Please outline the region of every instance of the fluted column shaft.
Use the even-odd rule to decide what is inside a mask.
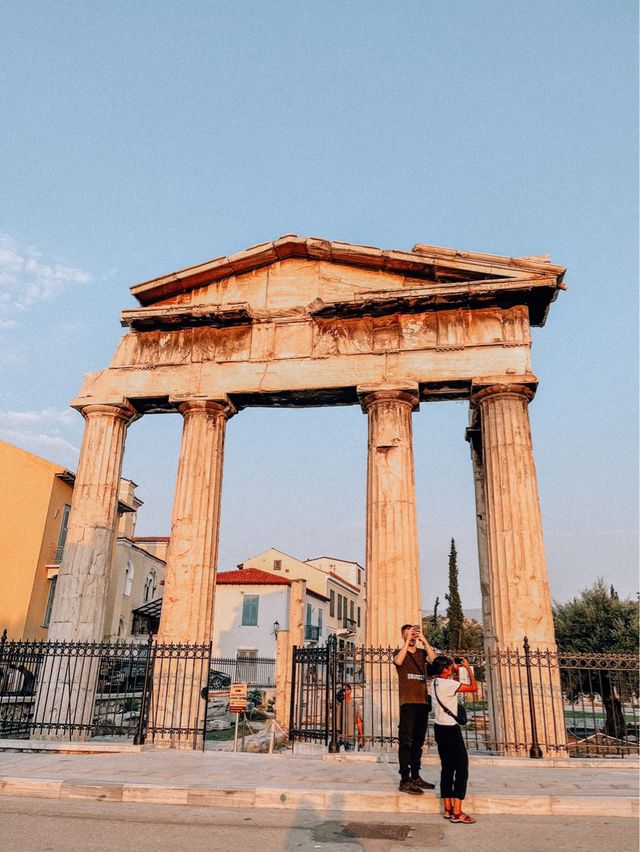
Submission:
[[[528,404],[534,393],[525,386],[502,384],[483,389],[474,396],[474,403],[480,407],[486,508],[487,549],[490,589],[490,608],[494,640],[499,647],[522,646],[523,636],[528,635],[531,646],[554,647],[555,641],[550,593],[548,585],[537,483],[528,410]]]
[[[177,406],[184,419],[181,447],[174,501],[170,544],[168,550],[162,613],[158,637],[160,642],[188,642],[207,643],[211,640],[219,530],[225,430],[227,419],[235,412],[228,401],[192,400]]]
[[[366,538],[366,563],[368,579],[367,602],[367,645],[377,647],[397,646],[401,625],[406,622],[421,624],[420,581],[412,433],[412,412],[418,405],[417,394],[402,390],[378,390],[363,396],[362,405],[368,416],[368,452]]]
[[[102,641],[112,562],[119,485],[127,426],[137,413],[127,404],[113,406],[95,404],[84,407],[85,428],[73,493],[68,532],[58,578],[49,634],[50,641],[85,642]],[[69,658],[49,654],[42,667],[33,712],[33,738],[88,740],[91,732],[96,684],[100,660],[97,656]],[[69,727],[59,728],[61,721]]]
[[[566,740],[561,684],[557,668],[544,673],[539,666],[535,668],[530,695],[522,649],[525,635],[533,648],[554,653],[556,646],[544,551],[542,527],[528,409],[534,391],[523,385],[497,384],[481,390],[473,396],[472,403],[479,408],[482,440],[482,458],[472,449],[478,516],[478,537],[485,632],[491,729],[498,750],[521,755],[529,754],[533,744],[532,708],[536,718],[537,738],[544,756],[565,754]]]
[[[115,531],[118,493],[127,427],[136,414],[131,406],[124,404],[119,406],[107,405],[87,405],[82,411],[85,421],[83,440],[74,486],[68,532],[57,582],[56,593],[48,636],[50,640],[83,641],[102,641]]]
[[[476,510],[476,526],[482,611],[483,630],[486,647],[492,647],[494,643],[492,611],[491,610],[491,583],[489,565],[487,538],[487,519],[485,489],[485,476],[481,453],[472,443],[471,452]]]

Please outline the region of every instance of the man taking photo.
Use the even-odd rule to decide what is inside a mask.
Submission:
[[[394,662],[398,676],[400,713],[399,730],[399,749],[398,753],[401,779],[399,786],[399,791],[420,796],[425,789],[434,789],[435,785],[423,780],[420,776],[422,750],[427,730],[430,698],[427,694],[427,662],[435,659],[436,654],[424,636],[418,625],[404,624],[401,629],[403,645],[394,655]]]

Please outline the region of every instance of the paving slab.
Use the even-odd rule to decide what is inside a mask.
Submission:
[[[403,813],[438,813],[441,804],[436,791],[428,791],[420,797],[398,792],[398,769],[390,758],[376,761],[346,755],[326,760],[283,753],[271,755],[157,750],[111,753],[0,752],[0,796],[95,800],[186,806],[278,808],[282,809]],[[502,814],[629,817],[638,816],[638,767],[623,761],[569,762],[553,766],[551,761],[508,760],[472,758],[466,810],[479,814]],[[423,762],[423,777],[436,783],[439,778],[439,759],[428,755]]]

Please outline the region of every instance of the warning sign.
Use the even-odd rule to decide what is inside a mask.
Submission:
[[[229,711],[233,713],[242,713],[246,712],[247,706],[247,683],[238,683],[230,685],[230,696]]]

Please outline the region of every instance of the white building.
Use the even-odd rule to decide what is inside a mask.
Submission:
[[[262,553],[248,559],[242,564],[244,568],[257,569],[279,577],[305,580],[308,589],[329,599],[329,605],[323,613],[323,632],[324,638],[333,633],[343,640],[348,640],[351,645],[364,645],[366,632],[366,580],[364,567],[356,562],[324,556],[301,561],[274,548],[270,548]],[[317,623],[312,614],[312,622]]]
[[[274,658],[276,635],[280,629],[288,629],[291,581],[298,578],[275,575],[255,568],[244,568],[233,571],[223,572],[217,574],[213,629],[213,657],[250,659],[255,658]],[[322,643],[326,638],[326,621],[328,610],[328,597],[307,587],[304,602],[305,644]]]

